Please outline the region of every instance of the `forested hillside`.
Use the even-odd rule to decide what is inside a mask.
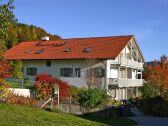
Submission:
[[[49,36],[51,40],[58,39],[60,39],[60,36],[56,35],[51,35],[53,34],[48,33],[43,29],[42,28],[31,25],[24,24],[18,23],[18,24],[11,26],[8,28],[8,35],[6,39],[7,43],[6,44],[7,48],[10,48],[15,45],[21,42],[26,41],[32,41],[39,40],[42,38],[40,37]]]

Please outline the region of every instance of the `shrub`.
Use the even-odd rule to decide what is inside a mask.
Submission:
[[[79,99],[78,95],[81,89],[75,86],[70,86],[70,89],[71,101],[73,104],[78,104],[78,99]]]
[[[53,78],[49,75],[45,74],[41,74],[37,76],[36,79],[35,88],[38,94],[39,98],[44,99],[49,99],[47,98],[51,97],[53,88],[54,85],[58,85],[59,87],[59,95],[61,99],[63,99],[69,96],[69,85],[67,83],[55,78]]]
[[[140,107],[141,99],[140,97],[136,97],[134,98],[130,98],[128,101],[134,105],[138,107]]]
[[[35,99],[29,97],[19,96],[12,93],[9,93],[5,100],[5,103],[14,104],[24,105],[31,106],[35,106],[37,102]]]
[[[8,86],[9,88],[9,86],[4,79],[0,79],[0,101],[3,102],[4,102],[4,101],[8,95],[9,93]]]
[[[108,106],[113,106],[118,107],[116,106],[121,106],[121,101],[115,100],[109,100],[108,102]]]
[[[39,74],[38,76],[37,74],[35,81],[45,81],[51,83],[52,83],[52,79],[50,75],[46,74]]]
[[[146,98],[150,98],[155,97],[159,95],[160,95],[160,88],[158,86],[149,84],[145,84],[142,89],[142,95],[143,93],[142,97],[146,99]]]
[[[163,98],[160,96],[155,97],[147,99],[143,99],[142,104],[143,102],[142,107],[143,111],[148,114],[152,115],[163,116],[168,116],[168,106],[167,108],[168,104],[168,101],[166,99],[168,98]]]
[[[50,96],[51,98],[52,90],[52,85],[50,83],[43,81],[37,81],[35,84],[35,88],[37,93],[37,97],[40,99],[44,99],[45,100],[49,98]]]
[[[107,100],[107,94],[105,90],[98,89],[94,88],[96,89],[83,89],[79,92],[78,97],[79,97],[78,101],[80,105],[83,110],[82,110],[84,113],[92,111],[93,109],[98,107],[104,104]]]
[[[25,77],[24,79],[24,83],[30,83],[30,78],[29,77]]]

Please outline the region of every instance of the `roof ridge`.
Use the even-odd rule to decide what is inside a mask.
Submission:
[[[105,38],[118,37],[133,37],[135,35],[118,35],[114,36],[102,36],[98,37],[100,36],[94,37],[88,37],[74,38],[70,38],[58,39],[59,40],[63,40],[76,39],[90,39],[94,38],[92,39],[97,38]]]
[[[101,38],[105,38],[118,37],[132,37],[135,35],[121,35],[117,36],[109,36],[95,37],[89,37],[75,38],[69,38],[59,39],[44,41],[40,40],[30,41],[24,41],[18,44],[24,43],[27,42],[31,43],[29,42],[44,42],[57,41],[61,41],[66,40],[64,41],[68,40],[70,40],[74,39],[72,40],[77,39],[96,39],[97,37],[97,39]]]

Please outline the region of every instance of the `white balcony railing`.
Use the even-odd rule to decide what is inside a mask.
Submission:
[[[143,63],[136,61],[130,60],[125,58],[121,58],[120,60],[121,66],[129,66],[135,68],[143,69]]]
[[[143,79],[132,79],[120,78],[122,79],[114,78],[109,78],[108,80],[108,84],[111,85],[116,85],[120,87],[124,87],[135,86],[142,86],[143,84]]]

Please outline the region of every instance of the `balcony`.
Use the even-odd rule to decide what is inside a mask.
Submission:
[[[115,78],[109,78],[108,81],[108,85],[116,85],[120,87],[124,87],[137,86],[142,86],[143,84],[143,79],[133,79],[119,78],[121,79]]]
[[[130,60],[125,58],[121,58],[120,60],[121,66],[128,66],[133,68],[142,69],[143,69],[143,63],[136,61]]]

